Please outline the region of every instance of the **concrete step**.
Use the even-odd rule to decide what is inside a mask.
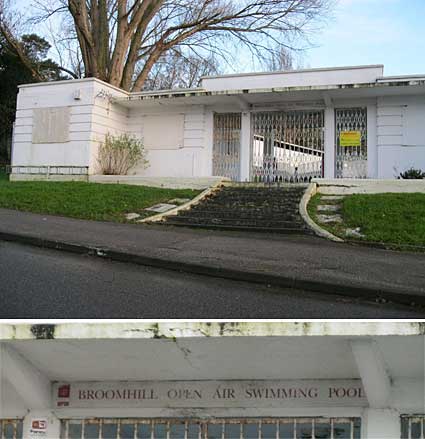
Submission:
[[[182,211],[177,215],[166,218],[165,223],[170,225],[229,230],[255,230],[264,232],[271,231],[282,233],[307,233],[307,229],[301,218],[298,206],[306,188],[302,186],[260,186],[256,185],[248,186],[225,186],[190,209]]]
[[[254,218],[268,220],[284,220],[301,219],[298,210],[294,211],[270,211],[246,210],[242,211],[228,210],[220,210],[206,209],[210,206],[205,206],[205,209],[192,209],[178,212],[178,217],[187,217],[210,218],[216,217],[223,218],[248,219]]]
[[[261,218],[259,219],[253,218],[249,219],[239,218],[220,218],[214,217],[206,218],[186,216],[174,216],[168,218],[167,222],[172,222],[190,224],[198,224],[227,225],[248,226],[265,228],[266,227],[293,228],[302,228],[304,224],[300,221],[271,220]]]
[[[248,231],[262,233],[296,234],[301,235],[308,235],[312,233],[308,229],[292,228],[267,227],[249,226],[226,225],[204,224],[190,224],[180,223],[172,221],[167,221],[165,225],[169,225],[179,227],[188,227],[193,228],[214,230],[229,231]]]

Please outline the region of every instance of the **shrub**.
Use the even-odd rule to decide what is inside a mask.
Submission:
[[[137,165],[141,165],[147,168],[148,162],[146,159],[146,152],[143,143],[134,137],[127,134],[123,134],[118,136],[114,136],[108,133],[105,137],[105,141],[100,146],[98,154],[98,162],[100,173],[104,175],[126,175],[130,169]]]
[[[413,167],[409,169],[400,174],[400,179],[425,179],[425,172],[419,169],[414,169]]]

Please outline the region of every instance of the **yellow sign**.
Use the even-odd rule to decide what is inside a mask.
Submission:
[[[340,133],[340,146],[342,147],[355,146],[361,146],[361,132],[359,131],[344,131]]]

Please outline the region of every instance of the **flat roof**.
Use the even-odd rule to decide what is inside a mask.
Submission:
[[[237,73],[219,75],[207,76],[202,76],[201,79],[213,79],[228,78],[248,76],[264,76],[280,74],[293,74],[313,72],[335,71],[346,70],[370,69],[373,68],[384,68],[384,64],[375,64],[373,65],[345,66],[331,67],[315,68],[301,69],[287,70],[283,70],[267,72],[259,72]]]
[[[389,78],[384,78],[373,82],[363,83],[305,86],[296,86],[265,88],[220,90],[210,91],[203,89],[185,89],[165,91],[155,91],[135,93],[130,93],[125,97],[115,98],[114,102],[125,106],[137,103],[161,103],[165,101],[185,104],[202,105],[215,104],[214,100],[233,99],[245,100],[248,105],[259,96],[267,100],[274,96],[284,95],[302,96],[300,100],[310,99],[315,100],[328,93],[331,97],[372,97],[376,96],[408,93],[410,94],[425,93],[425,77]]]

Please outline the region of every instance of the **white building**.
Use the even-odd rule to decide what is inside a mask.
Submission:
[[[314,69],[284,72],[229,75],[203,78],[200,89],[129,93],[95,79],[83,79],[20,86],[12,156],[13,178],[29,178],[21,174],[45,172],[48,166],[50,173],[80,173],[93,175],[97,173],[97,148],[107,132],[114,134],[129,133],[142,139],[147,149],[150,166],[146,169],[134,168],[130,174],[148,177],[172,177],[177,178],[223,176],[240,181],[282,180],[308,180],[313,177],[380,178],[392,179],[410,167],[425,169],[425,75],[390,77],[383,76],[383,65]]]
[[[61,323],[56,325],[0,324],[0,429],[3,433],[2,439],[40,438],[153,439],[360,439],[424,439],[425,421],[424,352],[425,344],[423,323],[340,323],[336,322],[318,323],[153,323],[127,322],[123,323]]]

